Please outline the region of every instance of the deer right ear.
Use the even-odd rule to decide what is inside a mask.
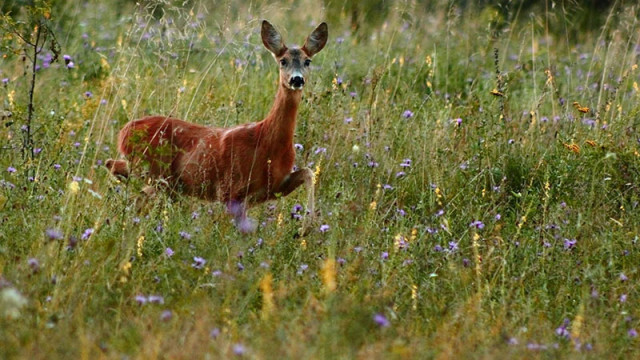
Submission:
[[[302,49],[307,55],[311,57],[323,49],[327,42],[328,36],[328,28],[327,23],[323,22],[309,35],[305,42]]]
[[[282,38],[278,31],[267,20],[263,20],[262,24],[261,33],[262,40],[265,47],[277,57],[282,56],[287,49],[282,40]]]

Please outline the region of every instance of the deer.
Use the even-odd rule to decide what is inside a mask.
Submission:
[[[260,121],[229,127],[209,127],[167,116],[149,116],[128,122],[119,132],[117,146],[121,159],[108,159],[104,164],[114,176],[126,179],[139,167],[148,167],[147,173],[150,179],[176,192],[208,201],[224,203],[239,232],[250,233],[256,231],[257,221],[247,216],[247,210],[252,206],[290,194],[302,184],[307,190],[307,208],[302,227],[303,232],[315,216],[314,172],[306,167],[294,171],[295,149],[293,144],[298,109],[309,72],[312,57],[325,47],[328,37],[328,25],[324,22],[317,26],[306,39],[302,47],[285,45],[283,38],[270,22],[262,20],[261,38],[264,45],[271,53],[279,65],[278,87],[272,107],[265,117]],[[150,195],[154,195],[157,187],[146,186],[142,191]]]

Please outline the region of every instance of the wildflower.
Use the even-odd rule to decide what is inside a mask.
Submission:
[[[91,98],[92,98],[93,95],[91,91],[87,91],[84,93],[84,97],[88,99]]]
[[[451,241],[453,242],[449,242],[449,251],[452,252],[456,252],[454,251],[458,250],[458,243]]]
[[[136,295],[134,299],[138,304],[139,305],[143,305],[147,303],[147,297],[142,295]]]
[[[404,159],[402,163],[401,162],[400,167],[411,167],[412,160],[407,158],[408,159]]]
[[[638,336],[638,333],[636,329],[632,328],[630,329],[629,329],[627,333],[629,337],[630,337],[634,338]]]
[[[267,269],[271,266],[268,263],[263,261],[264,262],[261,262],[259,266],[264,269]]]
[[[106,105],[108,103],[106,99],[101,99],[100,101],[100,105]]]
[[[444,213],[444,211],[445,210],[441,209],[437,212],[436,212],[435,216],[438,217],[442,216]]]
[[[189,240],[191,239],[191,234],[185,231],[180,231],[179,234],[180,237],[184,239]]]
[[[347,262],[346,261],[344,258],[339,257],[338,259],[337,257],[337,263],[342,266],[343,265]]]
[[[94,230],[93,228],[89,228],[84,231],[82,236],[81,237],[82,240],[86,240],[93,234]]]
[[[355,92],[350,92],[350,96],[353,98],[355,98],[357,95],[357,93]]]
[[[414,113],[410,110],[405,110],[402,115],[403,117],[408,119],[409,118],[413,117],[414,115]]]
[[[303,263],[304,264],[301,264],[297,272],[298,275],[302,275],[308,268],[308,265]]]
[[[382,188],[385,190],[392,190],[393,188],[392,186],[388,184],[384,184]]]
[[[623,273],[621,273],[619,277],[622,282],[624,282],[628,280],[628,277]]]
[[[209,336],[213,339],[217,338],[220,334],[220,329],[218,328],[214,328],[210,331]]]
[[[444,249],[441,247],[443,246],[437,245],[434,246],[434,251],[438,252],[442,252]]]
[[[53,167],[55,170],[59,170],[61,167],[61,165],[59,164],[54,164]]]
[[[627,294],[622,294],[619,298],[619,302],[621,303],[625,303],[627,300],[627,296],[628,298]]]
[[[320,147],[316,149],[314,153],[315,154],[317,155],[321,153],[324,154],[326,154],[327,150],[325,147]]]
[[[27,262],[32,271],[35,272],[39,271],[40,267],[39,261],[35,258],[29,258]]]
[[[387,252],[382,252],[381,255],[381,259],[383,260],[387,260],[389,257],[389,253]]]
[[[301,151],[305,148],[304,147],[302,144],[296,143],[295,145],[294,143],[294,148],[297,150]]]
[[[169,321],[172,317],[173,315],[171,311],[169,310],[165,310],[161,313],[160,318],[163,321]]]
[[[245,268],[243,264],[239,262],[236,265],[238,271],[243,271]]]
[[[164,299],[162,296],[158,295],[149,295],[148,298],[147,297],[149,303],[162,304],[164,304]]]
[[[165,255],[170,258],[171,257],[174,255],[174,250],[169,247],[168,246],[165,250]]]
[[[212,276],[217,277],[222,275],[222,271],[220,270],[215,270],[213,271],[212,272]]]
[[[496,214],[495,217],[496,222],[497,221],[501,219],[501,214]]]
[[[246,352],[246,348],[241,344],[238,343],[233,345],[233,350],[234,354],[240,356],[245,354]]]
[[[470,265],[470,260],[467,258],[463,258],[462,260],[464,268],[465,267],[469,267]]]
[[[456,126],[461,126],[462,122],[462,119],[460,118],[456,118],[457,119],[454,119],[455,124],[456,122]]]
[[[476,220],[469,224],[470,227],[474,227],[478,229],[483,229],[485,225],[484,224],[484,223],[478,220]]]
[[[574,248],[575,248],[577,241],[576,239],[564,239],[564,249],[566,250],[570,250]]]
[[[7,85],[9,82],[9,78],[3,78],[2,80],[2,84],[5,85]]]
[[[565,318],[562,325],[555,330],[556,335],[557,335],[564,338],[569,338],[570,334],[567,328],[569,324],[569,320]]]
[[[62,233],[60,230],[50,228],[46,230],[45,233],[50,240],[59,240],[63,238],[63,234]]]
[[[65,60],[65,64],[68,64],[72,59],[70,55],[64,54],[63,57],[64,62]]]
[[[326,224],[322,224],[324,225],[321,225],[319,231],[322,233],[326,233],[330,228],[330,226]]]
[[[353,118],[352,117],[348,117],[344,119],[344,123],[347,124],[351,123],[353,120]]]
[[[204,266],[206,262],[206,260],[200,257],[195,256],[194,258],[193,256],[193,261],[194,261],[191,266],[196,269],[202,269]]]
[[[199,213],[196,211],[194,211],[193,213],[192,211],[191,218],[194,220],[198,218],[199,217]]]
[[[383,314],[378,313],[373,316],[373,320],[377,326],[378,325],[380,327],[386,327],[390,326],[390,322],[388,320]]]
[[[400,172],[397,172],[395,176],[397,177],[395,178],[400,178],[405,176],[407,174],[403,171],[398,171]]]
[[[17,169],[11,166],[10,165],[7,169],[7,172],[11,173],[15,173],[17,170]]]

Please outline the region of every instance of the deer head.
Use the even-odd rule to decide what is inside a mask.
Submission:
[[[328,28],[326,23],[321,23],[307,38],[302,48],[294,46],[288,48],[284,43],[280,34],[268,21],[264,20],[262,23],[261,35],[264,46],[273,54],[276,60],[280,65],[280,83],[286,88],[292,90],[301,90],[306,82],[311,59],[315,54],[322,50],[326,44],[328,36]]]

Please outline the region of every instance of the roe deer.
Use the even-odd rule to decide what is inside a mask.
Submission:
[[[247,217],[246,211],[249,206],[282,196],[287,195],[304,183],[308,194],[307,212],[314,217],[314,173],[306,167],[292,172],[295,156],[293,141],[297,112],[312,57],[326,46],[328,35],[328,25],[323,22],[308,37],[302,47],[287,47],[278,31],[266,20],[262,22],[261,35],[263,44],[273,55],[280,66],[278,88],[273,106],[263,121],[226,128],[207,127],[164,116],[151,116],[129,122],[120,130],[118,138],[118,150],[127,160],[107,160],[106,165],[114,175],[128,177],[131,171],[143,163],[149,164],[149,178],[161,180],[177,191],[211,201],[220,201],[226,204],[227,210],[234,218],[237,228],[242,232],[254,232],[256,227],[255,221]],[[304,231],[308,221],[306,217],[302,227]]]

